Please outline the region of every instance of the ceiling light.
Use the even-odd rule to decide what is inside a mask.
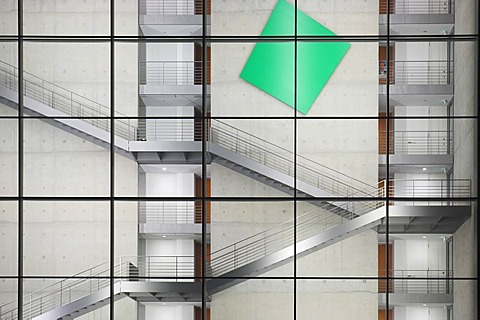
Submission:
[[[423,307],[426,307],[427,305],[428,304],[423,304]]]
[[[426,171],[428,169],[425,167],[421,169],[424,171]]]
[[[426,236],[422,236],[423,239],[426,239]]]
[[[163,167],[162,170],[165,171],[168,169],[165,167]]]
[[[162,235],[163,238],[166,238],[166,235]]]

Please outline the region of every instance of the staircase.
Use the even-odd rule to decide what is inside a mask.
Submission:
[[[218,120],[212,119],[209,149],[213,161],[230,169],[247,176],[288,194],[308,198],[343,198],[352,197],[373,199],[385,196],[384,189],[377,184],[371,185],[299,155],[296,155],[296,162],[294,153],[281,147]],[[354,208],[347,208],[342,205],[346,202],[331,201],[327,202],[312,201],[313,204],[323,207],[326,202],[334,206],[340,205],[341,210],[335,210],[336,214],[345,217],[354,217],[364,212],[356,213]],[[294,173],[297,178],[295,183]]]
[[[298,217],[296,230],[294,227],[294,220],[287,221],[263,232],[226,247],[213,253],[208,271],[212,277],[242,276],[260,274],[291,261],[293,254],[294,229],[297,233],[297,257],[303,256],[367,229],[379,223],[383,216],[383,211],[374,211],[349,221],[331,212],[342,209],[325,205],[324,208],[318,208]],[[87,270],[72,277],[28,295],[24,297],[23,319],[73,319],[108,304],[110,295],[110,275],[109,262]],[[198,299],[201,299],[200,282],[194,283],[195,257],[121,257],[114,262],[114,299],[118,300],[127,296],[139,301],[138,297],[145,297],[145,293],[152,292],[147,285],[173,281],[175,285],[170,290],[181,293],[182,286],[193,286],[188,289],[194,292],[198,288]],[[239,280],[224,280],[220,278],[207,281],[210,295],[238,283]],[[16,301],[1,307],[0,320],[18,320]],[[138,292],[143,290],[142,294],[133,296],[132,291]],[[156,277],[153,283],[151,279],[141,280],[145,277]],[[138,286],[135,291],[130,285]]]
[[[295,191],[293,177],[296,164],[296,197],[364,197],[371,198],[380,196],[377,185],[372,186],[354,178],[298,155],[295,164],[293,152],[289,151],[218,120],[212,120],[210,129],[208,149],[214,161],[220,164],[264,183],[286,193],[293,195]],[[25,112],[32,115],[45,116],[42,120],[82,138],[109,149],[110,145],[111,116],[109,108],[47,81],[27,72],[23,72],[23,87]],[[115,150],[126,157],[133,158],[129,150],[129,141],[137,141],[137,122],[127,118],[125,114],[115,113],[116,118],[114,127],[115,139]],[[18,68],[4,62],[0,61],[0,101],[15,108],[18,104]],[[339,211],[340,215],[349,216],[349,212]]]
[[[42,289],[24,296],[23,319],[47,320],[56,319],[73,319],[104,306],[110,303],[110,285],[113,284],[114,301],[129,297],[140,302],[147,302],[160,301],[160,298],[146,293],[158,292],[168,296],[178,297],[173,301],[201,301],[201,283],[192,282],[195,268],[194,257],[166,257],[148,256],[146,257],[120,257],[113,262],[114,268],[112,273],[114,280],[110,283],[110,266],[108,262],[94,267]],[[17,301],[1,306],[0,319],[5,320],[18,319]],[[155,282],[146,282],[143,277],[155,277]]]
[[[207,270],[207,289],[209,296],[248,280],[252,276],[259,275],[291,262],[295,258],[300,258],[379,225],[383,225],[386,214],[386,208],[383,203],[372,201],[370,206],[363,205],[355,208],[346,208],[341,205],[333,206],[327,204],[269,229],[212,252]],[[140,302],[178,301],[202,301],[202,283],[193,281],[198,257],[162,257],[122,257],[115,260],[113,274],[113,287],[114,301],[127,297]],[[105,263],[54,284],[24,297],[23,319],[73,319],[110,303],[110,274],[109,263]],[[391,207],[400,209],[398,216],[392,208],[390,218],[397,216],[410,219],[414,217],[424,217],[448,210],[450,214],[468,216],[470,212],[469,206],[427,206],[410,207],[416,210],[405,210],[411,212],[410,216],[406,216],[402,209],[407,207]],[[18,318],[16,301],[1,307],[0,320],[14,320]],[[355,210],[356,214],[351,213],[350,217],[341,217],[337,212],[349,212]]]
[[[23,72],[24,113],[31,115],[48,117],[39,119],[96,144],[106,148],[110,148],[110,133],[111,129],[110,108],[93,101],[45,80],[27,72]],[[19,81],[18,68],[4,62],[0,61],[0,101],[18,110],[18,85]],[[136,123],[129,119],[116,119],[114,127],[115,137],[115,150],[121,154],[132,158],[128,151],[128,141],[136,140]],[[114,117],[125,118],[128,116],[116,112]]]
[[[383,200],[387,193],[383,184],[371,185],[298,155],[295,160],[292,152],[217,120],[212,120],[210,128],[208,150],[215,162],[257,180],[286,193],[311,199],[318,208],[253,236],[242,240],[212,253],[208,272],[213,278],[207,281],[208,293],[213,294],[246,280],[246,276],[258,275],[290,262],[296,257],[302,257],[356,234],[382,224],[387,212]],[[200,283],[193,283],[194,257],[173,257],[165,262],[162,257],[123,257],[114,263],[115,269],[110,273],[109,264],[98,266],[29,295],[24,300],[23,319],[72,319],[109,303],[110,289],[110,275],[114,275],[113,290],[116,300],[128,296],[138,301],[159,301],[161,294],[172,293],[185,301],[201,296]],[[45,120],[71,133],[88,137],[94,142],[103,145],[110,143],[110,111],[106,107],[24,72],[23,85],[26,111],[30,114],[61,118]],[[18,68],[0,62],[0,99],[14,107],[18,104]],[[116,150],[128,154],[128,143],[137,139],[136,125],[126,120],[116,120],[114,129]],[[452,184],[422,196],[436,199],[446,197],[466,198],[470,196],[470,182],[456,193]],[[18,319],[16,302],[1,307],[0,319]],[[424,207],[418,206],[415,212],[422,217],[437,209],[427,202]],[[150,273],[167,281],[149,282]],[[344,198],[363,198],[362,202],[348,202]],[[450,201],[441,205],[452,205],[457,204]],[[178,279],[191,279],[184,282],[176,282]],[[80,119],[69,119],[69,117],[83,117]],[[324,197],[324,201],[313,201]],[[403,213],[402,218],[409,217]]]

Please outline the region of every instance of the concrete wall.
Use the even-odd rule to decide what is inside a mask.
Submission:
[[[72,275],[109,260],[110,218],[110,206],[108,201],[45,202],[25,202],[24,271],[26,275]],[[24,194],[34,196],[110,196],[109,150],[101,147],[42,121],[25,119],[24,141]],[[110,47],[109,43],[49,42],[40,43],[24,42],[24,65],[25,71],[74,93],[105,106],[105,110],[110,110]],[[24,2],[25,33],[55,35],[109,35],[109,1],[34,1]],[[115,48],[116,95],[115,111],[136,116],[138,108],[137,46],[133,44],[117,44]],[[115,207],[115,255],[137,255],[137,203],[117,203]],[[16,165],[15,120],[0,126],[4,142],[0,152],[2,161],[9,170],[0,170],[0,185],[14,186]],[[137,162],[115,154],[115,195],[137,196]],[[116,11],[119,17],[129,18],[117,23],[119,33],[137,34],[137,2],[119,0]],[[0,211],[6,210],[0,227],[10,243],[16,243],[16,214],[12,206],[1,203]],[[135,303],[125,299],[116,303],[117,309],[117,319],[131,319],[136,313]],[[14,1],[7,1],[1,5],[1,33],[7,32],[11,27],[14,13],[8,8]],[[2,44],[0,60],[13,64],[16,60],[16,46],[12,44]],[[40,280],[25,281],[26,293],[56,282]],[[104,317],[109,310],[105,307],[81,318],[92,319]],[[12,274],[16,263],[0,265],[0,274]],[[15,114],[8,106],[0,105],[0,114]],[[4,188],[0,187],[0,194],[11,194],[15,187]],[[14,252],[0,253],[15,261]],[[0,288],[1,292],[11,290],[1,283]],[[6,302],[1,294],[0,302]]]
[[[473,71],[479,63],[476,59],[476,44],[472,42],[456,42],[454,55],[455,61],[455,115],[477,115],[476,107],[478,97],[475,90],[478,79]],[[478,146],[476,139],[478,127],[478,123],[464,119],[456,121],[455,125],[454,170],[454,177],[472,179],[473,194],[477,195],[478,190],[476,190],[478,171],[476,154]],[[477,204],[472,203],[472,216],[454,235],[454,271],[456,277],[476,277],[478,273],[476,266],[478,257],[475,255],[478,232],[476,227],[478,218],[476,214]],[[477,307],[476,287],[474,281],[456,281],[454,292],[454,319],[475,319],[479,316],[476,311]],[[478,14],[478,1],[462,1],[456,2],[455,15],[456,20],[455,29],[456,34],[465,34],[477,32]]]
[[[371,184],[377,182],[378,149],[376,121],[329,121],[309,120],[301,118],[298,122],[298,150],[299,154]],[[222,44],[212,43],[212,50],[212,116],[293,116],[291,108],[239,78],[240,73],[255,43]],[[352,43],[351,47],[307,115],[366,115],[377,116],[378,110],[377,43]],[[297,314],[303,319],[341,319],[346,317],[373,318],[377,313],[376,283],[355,281],[323,286],[320,281],[305,281],[297,285]],[[214,295],[211,314],[214,319],[273,318],[293,319],[293,283],[288,280],[251,280]],[[212,204],[212,251],[254,234],[279,223],[293,218],[295,213],[291,202],[266,202],[232,203],[217,202]],[[297,274],[303,276],[375,276],[377,272],[377,239],[374,231],[368,231],[307,256],[297,261]],[[299,2],[299,8],[338,34],[374,34],[378,32],[378,3],[373,1],[343,3],[331,2]],[[276,2],[246,3],[232,1],[212,2],[212,35],[260,34]],[[267,197],[283,197],[287,195],[219,165],[212,164],[212,196]],[[221,120],[293,152],[293,120]],[[293,264],[289,263],[261,276],[293,276]],[[297,215],[310,211],[316,207],[298,202]]]

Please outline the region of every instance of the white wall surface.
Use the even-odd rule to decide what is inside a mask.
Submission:
[[[431,307],[410,307],[396,306],[394,309],[394,319],[397,320],[447,320],[447,308]]]
[[[394,131],[443,131],[447,129],[447,120],[443,119],[424,119],[394,119]],[[434,106],[395,106],[395,116],[402,117],[430,117],[428,116],[437,117],[442,117],[447,116],[447,111],[446,107]]]
[[[445,60],[447,57],[447,44],[444,42],[395,42],[395,61],[417,61],[440,60]]]
[[[445,270],[446,266],[446,244],[442,239],[434,240],[426,240],[395,240],[393,249],[394,259],[393,257],[394,270]]]
[[[190,306],[160,305],[158,306],[150,304],[145,307],[145,320],[155,320],[159,319],[166,320],[194,320],[194,307]]]
[[[161,240],[152,240],[148,239],[150,240],[146,240],[146,255],[149,256],[193,256],[194,253],[193,248],[193,239]]]
[[[194,57],[194,45],[190,43],[147,43],[146,48],[146,61],[193,61]]]
[[[146,196],[157,197],[193,197],[195,190],[195,177],[193,173],[146,173]]]

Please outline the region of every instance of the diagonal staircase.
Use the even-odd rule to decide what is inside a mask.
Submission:
[[[201,282],[194,282],[197,257],[121,257],[114,262],[113,283],[110,282],[110,271],[108,263],[92,268],[33,293],[24,297],[23,319],[73,319],[110,303],[110,285],[113,284],[114,301],[127,297],[140,302],[179,301],[201,301],[202,295]],[[341,217],[336,211],[349,211],[340,205],[334,206],[327,204],[259,233],[227,246],[212,253],[207,271],[207,290],[209,296],[248,280],[250,277],[259,275],[291,262],[295,258],[300,258],[379,225],[385,224],[386,208],[381,201],[372,201],[368,207],[364,205],[355,209],[356,214],[349,217]],[[468,216],[470,212],[469,206],[430,206],[414,206],[415,210],[405,210],[411,213],[409,217],[400,209],[398,216],[409,218],[448,210],[450,214]],[[16,301],[0,307],[0,320],[18,320]],[[397,210],[391,209],[390,216],[394,218]]]
[[[212,120],[209,149],[213,161],[230,169],[247,176],[288,194],[308,198],[343,198],[352,197],[373,199],[385,196],[382,183],[371,185],[299,155],[295,156],[293,152],[276,145],[218,120]],[[334,210],[337,215],[351,218],[362,213],[364,208],[358,205],[354,208],[345,207],[346,202],[332,201],[314,201],[310,203],[324,207],[326,202],[343,210]],[[362,209],[359,213],[355,212],[356,208]]]
[[[292,152],[217,120],[213,120],[210,127],[208,150],[215,162],[289,194],[310,198],[318,208],[303,215],[221,249],[212,253],[209,271],[212,278],[207,281],[208,293],[213,294],[246,280],[248,276],[259,275],[291,261],[296,257],[302,257],[356,234],[382,224],[387,211],[383,200],[387,193],[383,184],[370,185],[298,155],[295,162]],[[110,111],[105,107],[25,72],[23,83],[26,111],[30,114],[62,118],[44,120],[74,134],[86,137],[100,145],[110,144]],[[192,281],[194,265],[193,257],[173,257],[174,261],[152,261],[151,257],[133,257],[115,261],[113,289],[116,300],[128,296],[138,301],[159,301],[161,294],[169,294],[185,301],[202,295],[198,284]],[[23,319],[72,319],[108,304],[111,284],[109,264],[104,264],[34,293],[25,298]],[[0,98],[5,104],[15,107],[18,102],[18,68],[0,62]],[[114,125],[116,150],[128,156],[129,152],[128,143],[137,139],[136,125],[126,120],[117,120]],[[453,197],[466,198],[470,196],[470,184],[467,188],[452,194],[450,185],[446,195],[443,188],[426,196],[431,198]],[[0,308],[0,319],[18,319],[16,302]],[[423,216],[439,209],[426,202],[423,206],[417,206],[416,214]],[[468,215],[468,206],[457,206],[451,211],[463,210],[463,216]],[[162,281],[153,282],[148,279],[152,270]],[[365,198],[362,202],[349,202],[344,200],[351,197]],[[188,277],[191,282],[174,282]],[[401,218],[410,218],[407,211]],[[317,197],[327,199],[322,201],[314,201]],[[441,204],[451,206],[456,204],[451,202]],[[74,116],[84,118],[78,119],[67,119]]]
[[[375,211],[352,220],[348,220],[337,215],[331,210],[341,210],[325,205],[324,208],[318,208],[298,217],[296,230],[294,227],[294,220],[287,221],[263,232],[226,247],[213,253],[208,271],[211,277],[224,277],[253,275],[265,272],[291,261],[293,254],[294,229],[297,233],[297,256],[303,256],[367,229],[381,222],[383,211]],[[97,309],[109,303],[110,291],[110,264],[104,263],[24,297],[23,319],[72,319]],[[195,266],[195,257],[123,257],[115,260],[113,288],[115,300],[130,297],[138,301],[154,290],[178,292],[186,291],[184,295],[196,293],[196,300],[201,299],[201,283],[193,281]],[[208,280],[209,295],[239,283],[241,279],[234,281],[219,279]],[[0,308],[0,319],[13,320],[18,318],[16,301]],[[154,289],[148,288],[151,284],[164,286]],[[142,277],[153,277],[156,279],[146,279]],[[171,285],[167,290],[165,285]]]
[[[110,133],[111,129],[110,108],[70,91],[27,72],[23,72],[24,110],[26,114],[41,117],[49,117],[40,119],[75,135],[106,148],[110,148]],[[18,110],[18,86],[19,80],[17,68],[0,60],[0,102]],[[114,126],[115,138],[115,150],[120,154],[132,158],[128,151],[128,141],[136,140],[136,129],[135,122],[129,119],[117,119]],[[115,117],[126,118],[123,114],[115,113]],[[77,117],[77,119],[67,119],[70,117]]]
[[[364,197],[371,198],[379,196],[377,185],[371,185],[298,155],[295,164],[293,152],[289,151],[218,120],[212,120],[210,129],[208,150],[215,162],[292,195],[296,192],[297,197]],[[23,86],[25,111],[29,114],[46,117],[40,119],[101,146],[110,148],[110,135],[111,125],[109,108],[47,81],[27,72],[23,72]],[[0,61],[0,101],[15,108],[18,103],[18,69],[10,64]],[[134,158],[129,149],[129,142],[138,140],[136,122],[129,119],[116,119],[114,128],[115,136],[114,142],[116,151],[125,156]],[[349,212],[337,211],[339,215],[349,216]],[[115,117],[128,118],[123,114],[115,113]],[[296,188],[293,176],[295,171],[297,177]],[[81,117],[70,120],[69,117]]]

